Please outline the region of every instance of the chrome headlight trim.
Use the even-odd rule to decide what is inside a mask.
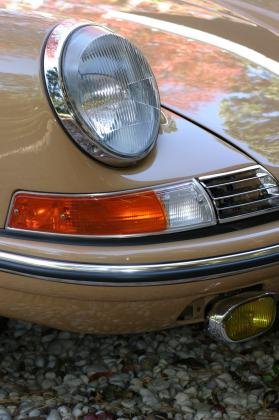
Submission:
[[[159,130],[160,118],[158,118],[158,129],[156,134],[147,148],[136,155],[131,156],[115,152],[97,141],[91,134],[85,122],[77,115],[69,98],[64,80],[62,64],[64,51],[66,45],[74,32],[84,27],[89,26],[93,27],[96,31],[96,38],[103,35],[113,33],[113,32],[103,26],[98,25],[86,20],[66,20],[55,27],[50,34],[45,45],[43,57],[43,68],[44,80],[49,99],[56,115],[67,132],[77,145],[80,148],[93,158],[112,166],[127,166],[135,163],[142,159],[150,153],[156,142]]]

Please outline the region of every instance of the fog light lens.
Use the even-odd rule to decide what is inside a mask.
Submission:
[[[243,340],[257,335],[269,329],[272,325],[274,321],[276,313],[276,305],[274,300],[271,296],[268,296],[249,301],[238,306],[230,312],[223,322],[225,331],[230,340],[237,341]]]

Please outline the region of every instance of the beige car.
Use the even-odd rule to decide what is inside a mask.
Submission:
[[[76,2],[67,0],[58,8],[54,1],[6,1],[0,1],[0,174],[1,178],[0,211],[0,315],[39,323],[62,329],[92,333],[132,333],[204,322],[213,335],[226,341],[242,341],[268,330],[275,321],[279,274],[279,129],[279,13],[276,0],[271,1],[268,10],[263,2],[213,1],[131,1],[95,0]]]

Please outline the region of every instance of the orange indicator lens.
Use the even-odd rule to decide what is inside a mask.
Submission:
[[[7,224],[9,228],[40,232],[45,232],[61,234],[84,235],[118,235],[137,234],[164,231],[167,227],[167,221],[163,205],[155,193],[151,191],[144,191],[144,192],[121,194],[123,195],[91,196],[44,195],[29,193],[19,193],[15,195],[12,207]]]

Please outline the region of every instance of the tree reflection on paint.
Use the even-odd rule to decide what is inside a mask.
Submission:
[[[216,47],[206,43],[196,42],[186,38],[179,39],[177,35],[160,31],[152,31],[150,28],[142,27],[140,34],[135,30],[135,23],[111,21],[110,26],[116,31],[127,37],[140,47],[148,59],[154,72],[160,88],[160,93],[163,101],[167,102],[171,97],[171,104],[179,108],[196,109],[202,104],[214,100],[215,97],[225,93],[230,92],[231,87],[235,82],[244,72],[244,68],[241,62],[238,62],[224,51],[222,51]]]
[[[83,0],[77,3],[73,0],[59,1],[61,0],[0,0],[0,6],[4,8],[14,8],[24,10],[32,10],[51,11],[56,14],[65,14],[66,11],[70,14],[74,11],[80,16],[83,14],[88,14],[91,9],[107,10],[113,8],[120,11],[147,13],[165,13],[174,14],[182,16],[192,16],[205,19],[212,19],[220,16],[225,12],[225,8],[217,3],[213,0],[196,0],[191,2],[187,0],[102,0]],[[241,19],[230,14],[229,16],[230,20],[238,21]]]
[[[84,0],[78,4],[72,0],[62,2],[53,0],[23,1],[12,0],[12,5],[20,9],[27,10],[31,8],[44,12],[52,10],[56,14],[71,17],[89,19],[94,17],[94,21],[106,25],[111,29],[120,34],[127,37],[132,41],[142,50],[149,60],[158,82],[162,99],[171,97],[174,106],[178,107],[185,106],[190,109],[197,109],[201,104],[211,101],[217,96],[230,91],[234,78],[241,76],[243,67],[223,51],[207,43],[196,42],[168,32],[154,31],[149,27],[131,22],[106,17],[106,12],[112,8],[130,11],[160,11],[161,4],[167,4],[169,12],[180,13],[191,16],[208,18],[212,19],[218,17],[223,8],[215,4],[210,0],[198,0],[193,4],[187,4],[185,8],[185,0],[170,0],[162,2],[157,0],[140,1],[130,0],[106,0],[102,3],[98,0]]]
[[[241,84],[238,84],[234,92],[226,97],[221,103],[220,110],[220,114],[224,121],[225,125],[225,131],[231,136],[237,138],[246,143],[257,152],[265,156],[270,162],[279,163],[279,135],[278,131],[279,117],[279,77],[276,77],[268,71],[258,67],[247,66],[246,71],[246,79],[249,78],[249,84],[244,78]]]

